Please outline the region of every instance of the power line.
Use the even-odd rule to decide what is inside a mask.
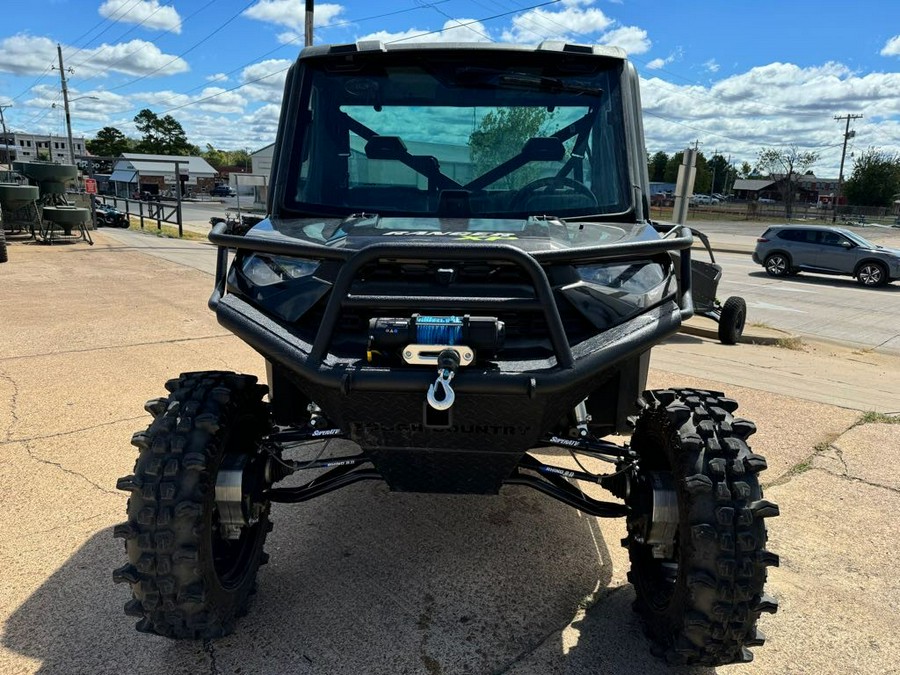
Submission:
[[[252,79],[235,86],[205,97],[166,109],[158,114],[162,115],[202,103],[261,81],[275,76],[287,71],[290,66],[283,68],[260,77]],[[485,22],[522,11],[557,4],[563,0],[549,0],[545,2],[532,5],[521,10],[514,10],[496,14],[491,16],[466,22],[462,22],[450,28],[466,27],[472,24]],[[439,29],[389,41],[385,44],[401,42],[443,32],[449,29]],[[403,13],[410,10],[399,10],[397,11],[344,23],[356,23],[374,18]],[[126,85],[120,85],[114,88],[107,89],[107,91],[121,88]],[[200,87],[195,87],[187,91],[193,91]],[[411,9],[422,9],[422,7],[416,7]],[[328,27],[332,27],[338,24],[333,24]],[[280,45],[279,49],[286,45]],[[137,107],[131,110],[139,110]]]
[[[241,15],[247,9],[257,1],[255,0],[249,0],[238,12],[234,14],[210,33],[187,49],[177,55],[167,62],[146,74],[116,86],[108,88],[107,91],[115,91],[145,79],[162,70],[192,51],[213,37]]]
[[[142,44],[136,49],[129,52],[110,64],[106,66],[108,70],[145,48],[145,44]],[[181,22],[181,26],[199,13],[207,8],[215,2],[215,0],[209,0],[208,2],[184,18]],[[116,41],[120,41],[149,19],[155,12],[155,11],[141,22],[130,29],[118,37]],[[106,49],[110,46],[105,44],[99,51],[75,66],[77,68],[82,65],[95,58]],[[172,33],[175,27],[173,26],[158,33],[154,37],[158,39],[168,34]],[[98,78],[96,75],[82,80],[87,81]],[[156,12],[164,6],[160,5]],[[169,63],[176,61],[177,57]],[[164,64],[164,67],[169,64]]]

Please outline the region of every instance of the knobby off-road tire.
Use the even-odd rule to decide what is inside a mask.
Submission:
[[[718,335],[721,343],[728,345],[735,345],[740,339],[744,330],[747,312],[746,311],[746,303],[741,297],[733,296],[728,298],[722,307],[718,324]]]
[[[640,454],[638,479],[626,501],[634,509],[628,518],[629,535],[623,542],[629,549],[631,568],[628,577],[636,592],[635,610],[642,615],[650,636],[658,643],[653,650],[673,664],[719,665],[753,660],[748,647],[762,645],[765,637],[755,627],[761,612],[775,613],[778,604],[763,593],[768,566],[778,566],[778,557],[766,550],[765,518],[778,515],[778,506],[763,500],[757,474],[766,468],[765,458],[751,452],[745,440],[756,431],[754,423],[731,416],[738,404],[719,392],[692,390],[661,390],[645,393],[640,401],[642,409],[635,423],[631,446]],[[671,472],[677,500],[678,520],[673,555],[666,559],[653,558],[651,547],[640,542],[642,498],[646,501],[646,481],[642,481],[650,472]]]
[[[0,223],[0,263],[4,263],[8,261],[7,246],[4,228],[2,223]]]
[[[235,453],[256,455],[259,439],[269,428],[268,410],[262,399],[267,387],[256,384],[256,377],[224,372],[185,373],[165,384],[170,396],[149,401],[145,407],[155,418],[147,430],[135,433],[131,443],[140,449],[133,475],[119,479],[116,487],[131,493],[127,508],[128,520],[114,528],[114,535],[124,539],[129,562],[113,572],[113,580],[130,583],[134,598],[125,604],[125,614],[139,618],[136,630],[176,638],[209,639],[231,633],[236,619],[246,613],[259,566],[268,559],[262,548],[271,527],[268,502],[264,504],[256,524],[242,528],[240,540],[227,540],[220,533],[215,495],[217,472],[224,458]]]

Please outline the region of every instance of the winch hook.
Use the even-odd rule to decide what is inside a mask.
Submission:
[[[458,352],[452,349],[444,349],[438,357],[438,376],[434,383],[429,386],[426,399],[428,403],[433,409],[441,411],[448,410],[455,402],[455,393],[450,384],[460,363],[460,358]]]

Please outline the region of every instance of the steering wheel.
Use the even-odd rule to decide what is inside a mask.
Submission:
[[[596,197],[589,187],[580,182],[570,178],[557,176],[551,176],[538,179],[527,184],[517,191],[512,201],[511,210],[515,211],[526,210],[530,200],[534,198],[557,193],[562,188],[567,188],[566,191],[587,199],[591,208],[599,205]]]

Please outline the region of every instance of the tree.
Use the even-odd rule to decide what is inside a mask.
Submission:
[[[723,155],[719,154],[715,154],[708,162],[708,167],[711,173],[711,180],[710,193],[717,193],[724,194],[728,186],[733,184],[736,177],[736,172]]]
[[[785,148],[765,148],[760,151],[757,162],[757,169],[777,181],[785,206],[785,215],[789,220],[792,216],[792,210],[797,188],[797,179],[819,159],[818,153],[801,151],[796,145],[791,145]]]
[[[900,192],[900,154],[890,154],[870,147],[854,161],[853,173],[844,186],[844,192],[850,204],[863,206],[890,206]]]
[[[541,136],[544,128],[553,114],[543,108],[521,107],[504,107],[486,114],[476,130],[472,132],[469,138],[469,144],[476,175],[481,175],[521,152],[528,139]],[[501,178],[497,181],[507,189],[518,189],[536,179],[539,175],[536,167],[527,165]]]
[[[199,149],[188,142],[185,131],[179,122],[170,115],[166,115],[161,118],[148,109],[143,109],[134,118],[135,125],[142,136],[141,140],[137,147],[138,152],[153,154],[174,155],[192,155],[199,154]]]
[[[693,191],[694,194],[708,193],[711,178],[706,159],[702,152],[697,153],[695,180]],[[677,152],[670,157],[667,163],[664,175],[665,182],[669,182],[673,183],[677,182],[678,170],[683,161],[684,152]]]
[[[135,141],[126,137],[120,130],[114,127],[107,126],[97,132],[96,138],[86,141],[86,148],[91,154],[103,157],[118,157],[136,145]],[[112,162],[99,161],[94,163],[94,172],[109,173],[112,169]]]
[[[662,151],[657,151],[649,160],[648,166],[649,174],[649,180],[656,182],[665,182],[665,176],[666,166],[669,160],[668,155]]]

